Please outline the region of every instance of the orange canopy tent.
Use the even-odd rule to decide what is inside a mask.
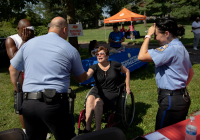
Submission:
[[[131,21],[131,27],[132,25],[132,21],[146,20],[146,16],[135,13],[125,8],[123,9],[119,12],[111,17],[110,17],[106,19],[104,19],[104,29],[105,27],[105,23],[115,23],[120,22]],[[106,39],[106,28],[105,30],[105,41]]]
[[[111,17],[106,19],[104,19],[104,23],[113,23],[120,22],[131,21],[146,20],[146,16],[142,15],[140,15],[129,10],[125,8],[123,9],[119,12]]]

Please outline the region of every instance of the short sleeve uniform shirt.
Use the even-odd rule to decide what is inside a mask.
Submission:
[[[192,67],[189,56],[188,52],[185,48],[183,44],[180,42],[178,38],[175,39],[170,42],[170,43],[156,49],[154,49],[148,50],[149,53],[155,64],[155,77],[158,88],[166,89],[170,90],[174,90],[178,89],[185,88],[189,73],[189,69]]]
[[[70,74],[73,74],[75,76],[79,76],[85,72],[83,68],[80,56],[77,50],[71,45],[67,41],[60,37],[56,33],[50,32],[48,34],[34,38],[25,43],[18,51],[18,52],[12,60],[11,58],[11,65],[15,68],[20,71],[24,69],[25,75],[23,86],[23,92],[35,92],[42,91],[45,89],[55,89],[59,93],[65,93],[69,87],[70,81]]]

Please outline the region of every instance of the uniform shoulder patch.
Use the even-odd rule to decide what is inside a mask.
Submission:
[[[160,51],[164,51],[168,46],[169,45],[165,45],[163,46],[162,46],[158,48],[154,49]]]

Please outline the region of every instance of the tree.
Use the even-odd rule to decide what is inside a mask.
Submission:
[[[133,0],[108,0],[106,4],[106,6],[107,6],[109,10],[107,11],[111,16],[114,15],[120,11],[126,6],[128,5],[126,4],[130,4]]]
[[[25,6],[27,2],[37,3],[37,0],[1,0],[0,5],[0,17],[1,21],[6,20],[10,20],[8,19],[14,18],[18,21],[20,19],[25,17],[25,11],[22,11],[22,10]]]
[[[200,13],[200,1],[198,0],[172,0],[172,6],[171,10],[172,9],[170,13],[171,15],[177,18],[186,18],[186,17],[188,18],[192,16],[193,15],[199,15]]]
[[[176,18],[180,18],[191,17],[191,16],[196,14],[200,14],[200,1],[198,0],[142,0],[145,2],[145,6],[144,7],[140,7],[139,11],[147,11],[147,15],[149,16],[151,15],[164,17],[162,16],[172,16]]]

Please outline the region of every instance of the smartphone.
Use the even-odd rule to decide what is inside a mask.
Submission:
[[[147,139],[141,136],[139,136],[133,139],[134,140],[147,140]]]

